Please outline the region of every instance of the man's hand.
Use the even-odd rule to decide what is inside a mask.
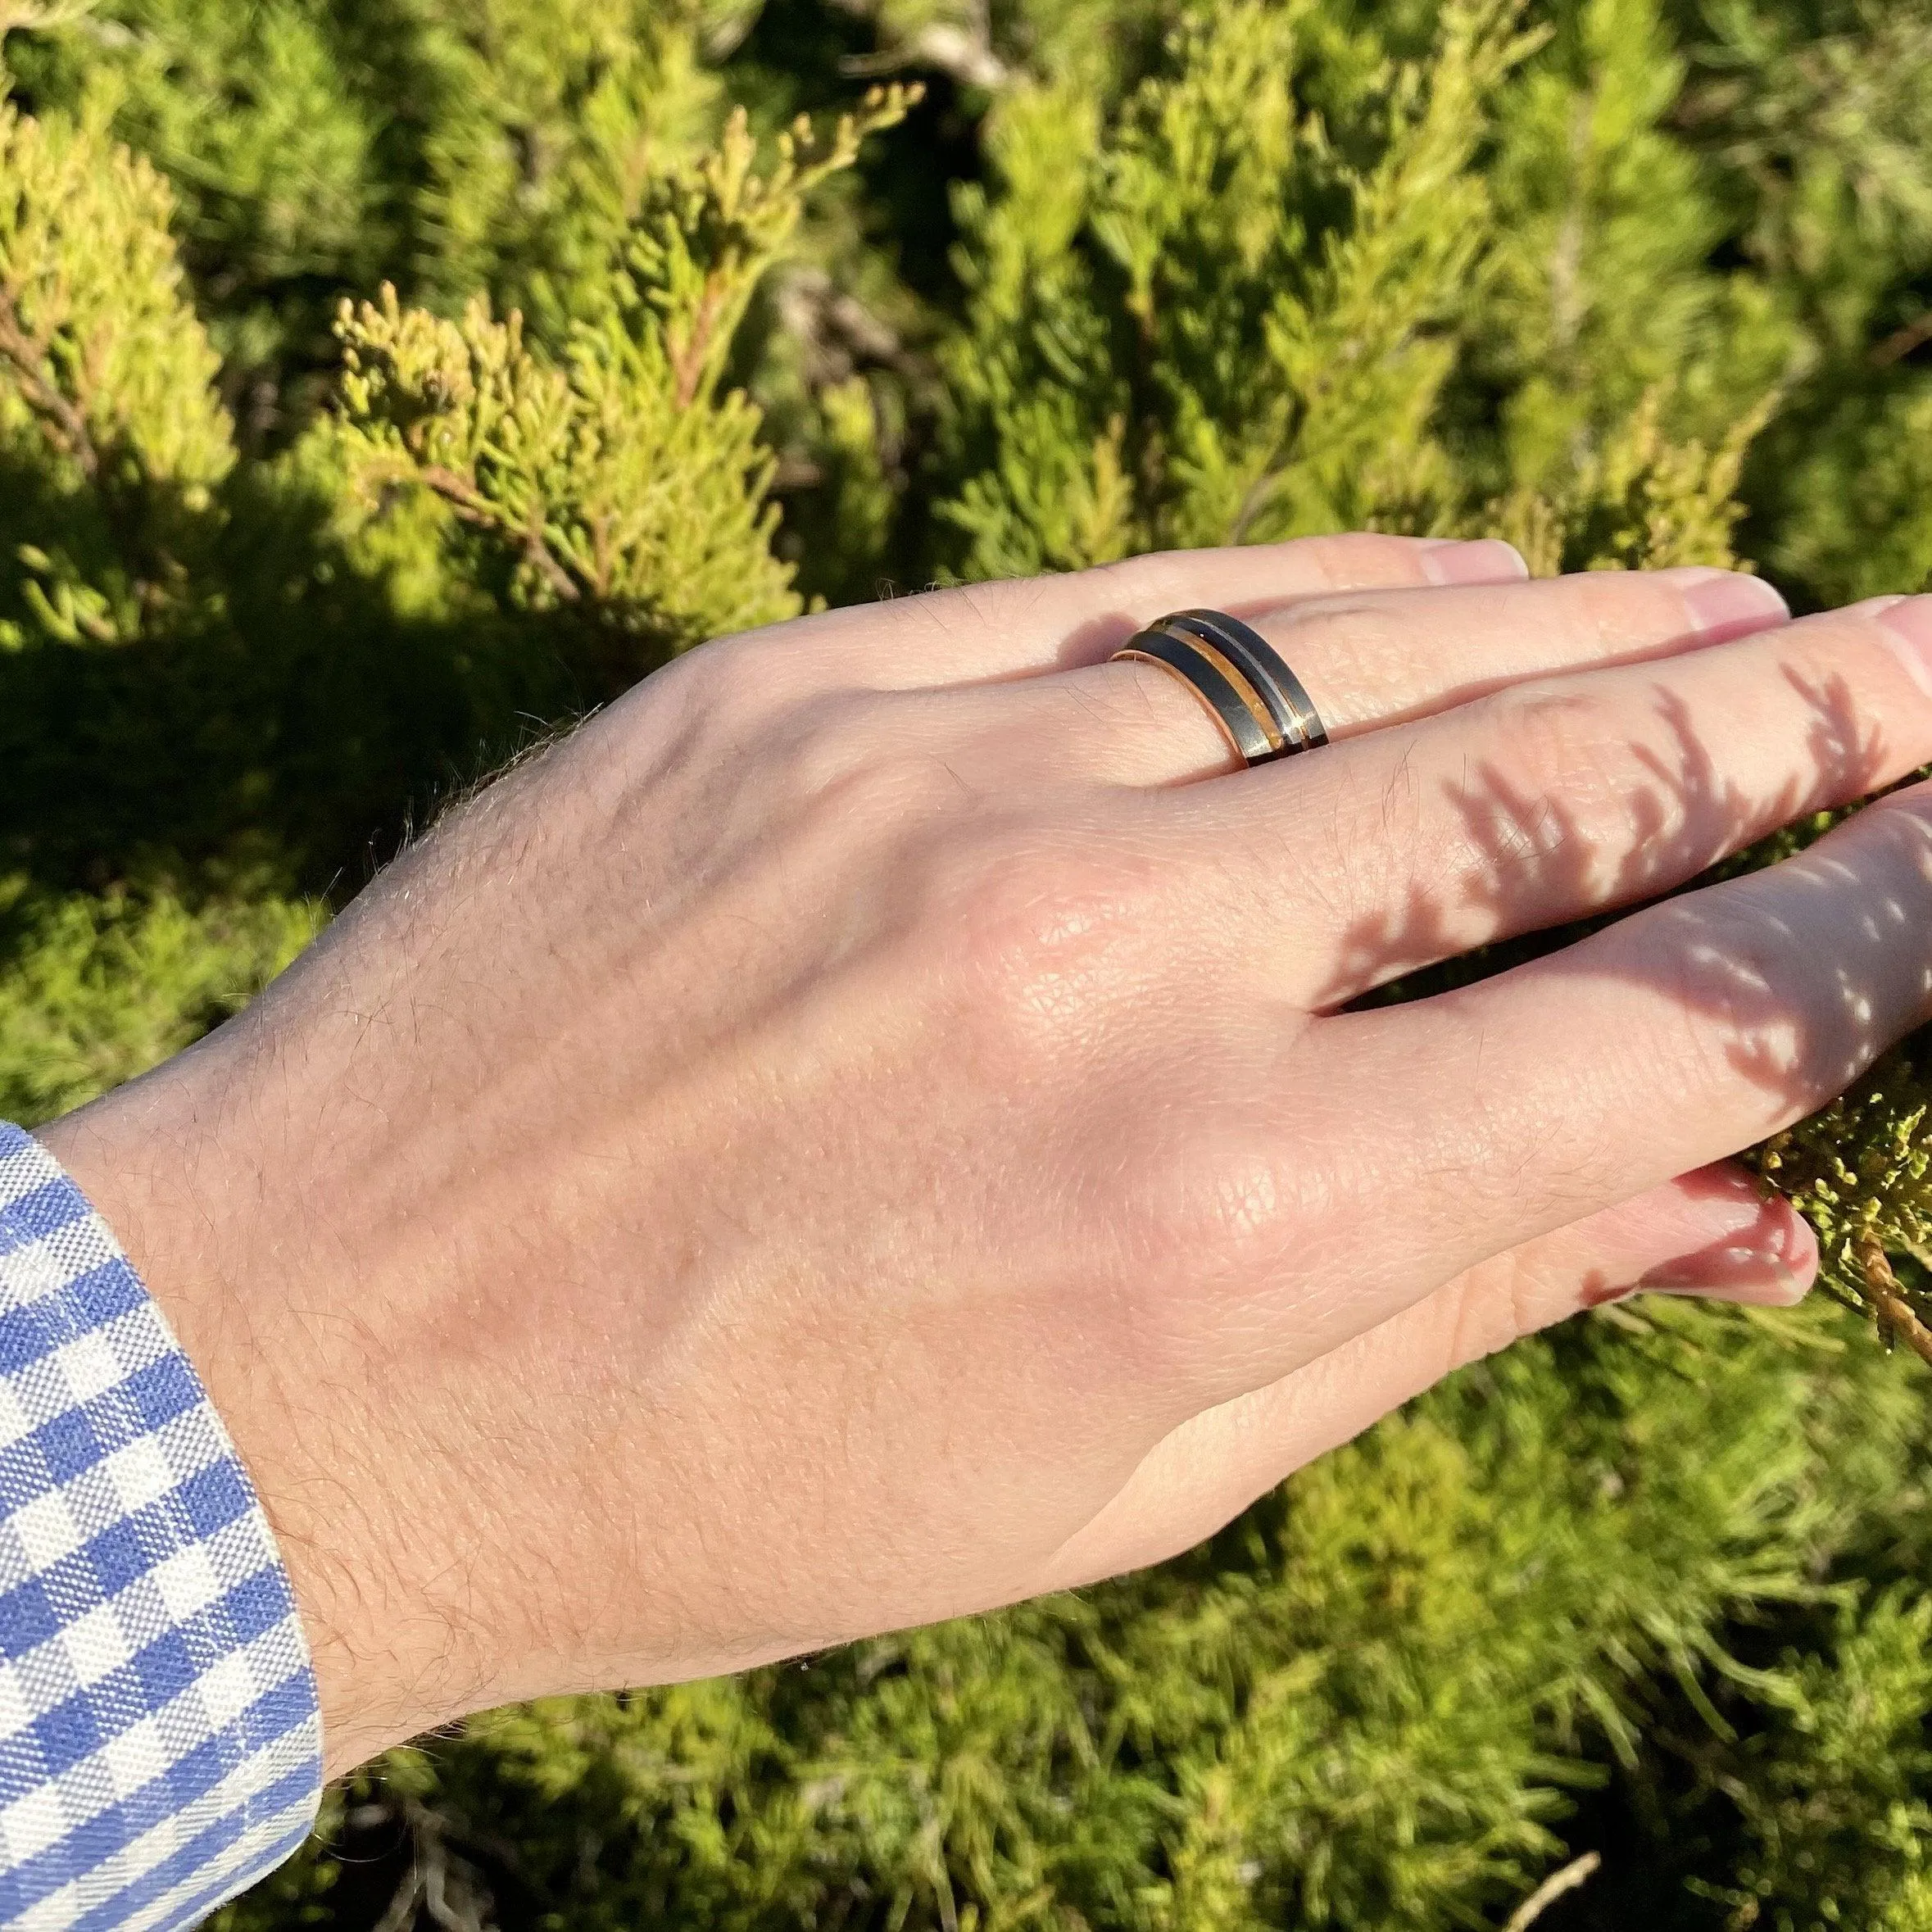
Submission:
[[[1454,1367],[1579,1307],[1640,1286],[1791,1299],[1816,1264],[1803,1225],[1722,1159],[1816,1106],[1931,1007],[1932,795],[1898,792],[1786,864],[1651,906],[1565,950],[1462,990],[1384,1011],[1344,1011],[1358,995],[1432,959],[1658,894],[1798,813],[1852,800],[1932,759],[1931,599],[1790,623],[1764,586],[1711,571],[1525,582],[1506,550],[1362,537],[1181,556],[827,615],[701,649],[478,797],[397,864],[252,1009],[188,1054],[45,1133],[125,1239],[228,1420],[281,1537],[315,1649],[333,1769],[469,1708],[531,1694],[707,1674],[1095,1579],[1186,1547],[1291,1469]],[[1159,669],[1102,660],[1142,621],[1204,603],[1246,614],[1300,673],[1336,742],[1281,764],[1234,772],[1206,709]]]

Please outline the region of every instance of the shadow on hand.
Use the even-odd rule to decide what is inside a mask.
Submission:
[[[1888,1044],[1882,1022],[1899,1011],[1904,978],[1922,995],[1932,948],[1932,814],[1912,890],[1900,891],[1898,878],[1860,879],[1847,860],[1811,861],[1810,886],[1825,902],[1800,927],[1782,915],[1792,898],[1735,892],[1698,897],[1698,889],[1796,852],[1844,814],[1815,811],[1814,797],[1858,798],[1878,782],[1883,734],[1862,715],[1848,683],[1836,675],[1813,683],[1788,669],[1784,674],[1806,709],[1805,760],[1816,782],[1789,782],[1771,799],[1745,793],[1722,774],[1719,760],[1673,692],[1659,684],[1653,699],[1665,747],[1640,753],[1644,777],[1621,798],[1630,820],[1629,855],[1610,873],[1579,816],[1558,798],[1525,794],[1499,762],[1473,763],[1449,790],[1471,848],[1488,857],[1452,898],[1417,884],[1397,910],[1360,920],[1349,931],[1325,1005],[1361,1009],[1427,996],[1536,959],[1558,955],[1639,905],[1671,900],[1675,943],[1651,950],[1652,966],[1594,948],[1574,957],[1578,974],[1654,973],[1674,997],[1719,1022],[1730,1066],[1766,1095],[1771,1113],[1807,1112],[1851,1083]],[[1463,952],[1471,928],[1507,929],[1513,907],[1594,903],[1603,913]]]

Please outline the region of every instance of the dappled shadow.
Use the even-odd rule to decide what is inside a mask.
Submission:
[[[1902,1008],[1901,961],[1921,993],[1932,975],[1932,810],[1927,812],[1925,855],[1905,891],[1853,875],[1844,859],[1812,860],[1776,901],[1749,891],[1699,897],[1697,891],[1739,869],[1738,848],[1761,840],[1757,857],[1778,857],[1803,840],[1766,836],[1808,811],[1816,797],[1856,798],[1878,782],[1882,739],[1839,675],[1810,682],[1788,668],[1784,675],[1805,710],[1804,760],[1818,782],[1789,782],[1771,797],[1748,794],[1724,773],[1721,752],[1699,734],[1682,701],[1660,680],[1651,714],[1664,723],[1663,746],[1639,753],[1642,776],[1618,798],[1630,827],[1627,855],[1607,872],[1596,837],[1561,796],[1526,793],[1499,758],[1472,763],[1447,789],[1472,852],[1484,856],[1447,891],[1437,882],[1414,882],[1399,907],[1361,918],[1347,930],[1322,1006],[1363,1008],[1424,997],[1542,957],[1557,971],[1651,978],[1686,1006],[1711,1017],[1730,1068],[1767,1096],[1770,1113],[1810,1109],[1850,1083],[1884,1046],[1883,1024]],[[1635,906],[1668,900],[1669,936],[1644,955],[1571,947]],[[1471,951],[1472,933],[1522,927],[1526,907],[1530,929]],[[1819,910],[1802,921],[1790,916],[1796,891],[1816,894]],[[1580,920],[1558,909],[1603,908]]]

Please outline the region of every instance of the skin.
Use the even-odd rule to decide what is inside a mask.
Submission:
[[[1816,1268],[1809,1232],[1726,1158],[1820,1104],[1932,1008],[1932,792],[1899,790],[1785,865],[1651,905],[1531,964],[1418,1004],[1351,1012],[1349,1001],[1423,961],[1656,895],[1799,812],[1853,799],[1932,759],[1932,600],[1896,601],[1792,624],[1764,586],[1707,571],[1525,582],[1512,552],[1367,537],[1185,555],[820,615],[696,651],[482,794],[393,866],[250,1011],[159,1071],[45,1130],[45,1139],[120,1231],[228,1422],[281,1540],[315,1652],[332,1771],[468,1709],[535,1694],[710,1674],[1100,1578],[1186,1548],[1283,1476],[1460,1364],[1609,1296],[1644,1288],[1791,1301]],[[1200,700],[1159,669],[1103,660],[1143,620],[1200,603],[1248,615],[1295,664],[1336,738],[1313,755],[1237,771]]]

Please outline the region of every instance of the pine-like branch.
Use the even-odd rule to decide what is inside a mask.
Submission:
[[[101,460],[81,410],[59,388],[47,368],[47,344],[35,340],[22,325],[12,292],[0,284],[0,356],[11,370],[20,397],[49,429],[58,447],[77,464],[89,483],[98,479]]]

